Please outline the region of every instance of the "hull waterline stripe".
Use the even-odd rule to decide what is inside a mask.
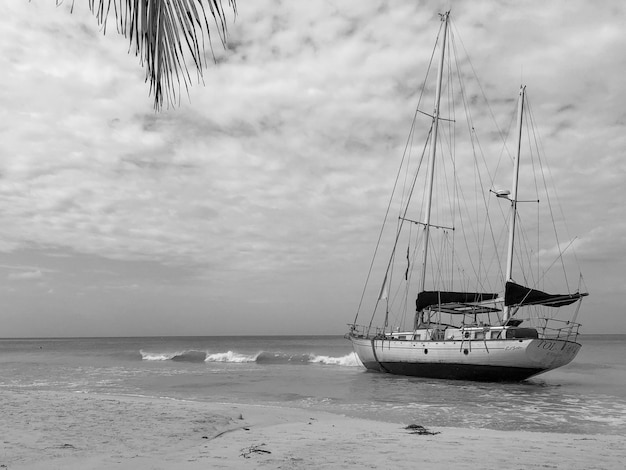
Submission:
[[[522,368],[499,366],[469,365],[456,363],[423,363],[419,364],[413,363],[387,363],[384,365],[379,362],[377,363],[368,363],[364,364],[366,368],[371,370],[384,371],[391,374],[426,378],[479,381],[492,382],[519,382],[546,371],[542,368]]]
[[[379,360],[376,353],[375,344],[375,339],[372,339],[371,342],[373,355],[375,360],[378,365],[380,370],[387,373],[390,373],[390,371],[385,368]]]

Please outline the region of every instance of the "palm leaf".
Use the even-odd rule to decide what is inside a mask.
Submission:
[[[194,63],[198,80],[202,80],[203,69],[205,65],[205,35],[213,58],[214,58],[209,17],[211,17],[221,44],[225,47],[227,34],[226,13],[221,0],[89,0],[89,7],[106,34],[107,22],[110,12],[114,14],[117,31],[129,39],[129,46],[140,58],[142,65],[146,67],[146,81],[150,81],[150,94],[154,96],[155,109],[160,110],[165,100],[169,104],[179,102],[181,78],[187,92],[191,79],[184,56],[188,53]],[[236,16],[236,0],[228,0],[228,5]]]

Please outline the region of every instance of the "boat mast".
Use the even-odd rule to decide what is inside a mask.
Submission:
[[[512,281],[512,274],[515,236],[515,232],[517,213],[517,201],[520,157],[521,151],[522,129],[523,110],[525,94],[525,86],[521,86],[519,91],[518,108],[517,125],[518,135],[516,155],[514,161],[514,169],[513,176],[512,191],[509,197],[511,204],[511,223],[509,229],[509,235],[507,261],[506,278],[507,281]],[[511,310],[510,306],[505,306],[504,310],[503,321],[504,325],[509,319]]]
[[[433,188],[434,184],[434,173],[436,152],[440,107],[441,90],[446,47],[447,31],[449,19],[449,11],[441,15],[444,23],[443,32],[443,37],[437,78],[435,104],[433,115],[433,120],[432,143],[430,148],[429,161],[429,169],[427,187],[427,199],[425,216],[423,221],[424,231],[424,241],[420,292],[425,290],[429,237]]]

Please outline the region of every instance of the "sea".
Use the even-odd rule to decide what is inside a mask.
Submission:
[[[583,335],[578,338],[583,346],[575,360],[566,366],[520,383],[482,383],[416,378],[366,371],[353,353],[350,342],[340,336],[160,337],[96,338],[0,339],[0,390],[25,391],[57,391],[81,393],[157,397],[165,399],[282,406],[323,411],[354,417],[427,426],[520,430],[580,434],[611,434],[626,435],[626,335]]]

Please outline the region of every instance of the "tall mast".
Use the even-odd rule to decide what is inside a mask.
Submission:
[[[430,148],[429,163],[429,170],[427,186],[427,200],[425,216],[423,221],[424,231],[424,240],[421,281],[420,291],[424,291],[426,282],[426,274],[430,228],[432,199],[434,180],[434,175],[436,151],[438,131],[440,108],[441,89],[442,83],[448,25],[450,12],[449,11],[441,15],[444,23],[443,32],[443,37],[437,78],[435,104],[433,115],[433,120],[432,143]]]
[[[514,162],[514,171],[513,176],[512,191],[509,197],[511,204],[511,222],[509,230],[509,236],[507,260],[506,281],[512,281],[512,274],[515,236],[515,232],[517,213],[519,168],[521,149],[523,112],[525,93],[525,86],[521,86],[519,93],[518,106],[517,127],[518,133],[517,150]],[[510,318],[510,306],[505,306],[503,318],[505,324]]]

